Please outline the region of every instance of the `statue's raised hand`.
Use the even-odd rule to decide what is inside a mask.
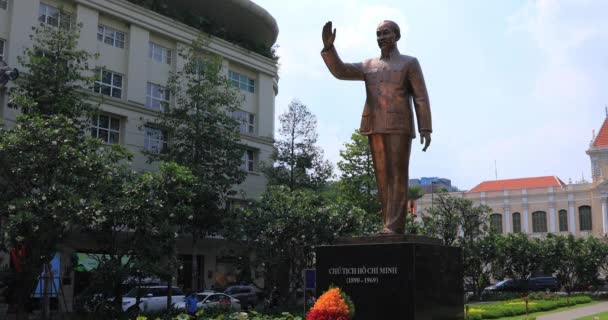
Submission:
[[[336,29],[333,29],[333,33],[332,30],[332,23],[333,22],[329,21],[323,26],[322,37],[324,47],[323,51],[326,51],[332,48],[336,35]]]

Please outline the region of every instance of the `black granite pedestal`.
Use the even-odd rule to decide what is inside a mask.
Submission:
[[[355,320],[444,320],[463,319],[463,277],[462,254],[460,248],[442,246],[439,240],[425,237],[409,236],[378,236],[374,237],[340,239],[338,245],[320,246],[316,248],[316,293],[321,294],[331,286],[337,286],[344,290],[352,299],[356,310]]]

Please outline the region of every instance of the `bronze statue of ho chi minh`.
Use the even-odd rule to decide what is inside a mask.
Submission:
[[[364,80],[367,97],[361,119],[360,131],[362,135],[368,136],[381,203],[383,222],[383,234],[403,234],[405,227],[405,216],[407,212],[408,173],[412,139],[416,137],[414,123],[414,113],[412,109],[412,100],[414,108],[421,140],[424,145],[423,152],[430,146],[432,128],[429,100],[420,64],[415,57],[400,54],[395,43],[400,39],[400,28],[394,21],[383,21],[376,29],[377,42],[381,52],[380,57],[368,59],[359,63],[343,63],[339,57],[333,44],[337,33],[330,20],[323,28],[322,37],[324,45],[321,55],[331,73],[338,79],[347,80]]]

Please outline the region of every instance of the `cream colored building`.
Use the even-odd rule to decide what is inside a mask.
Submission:
[[[138,170],[155,170],[154,164],[148,165],[141,150],[159,150],[168,144],[162,131],[145,125],[159,113],[161,100],[172,100],[161,92],[170,74],[185,63],[177,53],[200,35],[199,30],[125,0],[0,0],[0,56],[11,66],[22,69],[16,58],[31,44],[29,36],[33,26],[43,23],[57,28],[73,22],[82,24],[79,47],[91,53],[99,53],[95,66],[106,68],[91,95],[92,100],[101,101],[101,113],[93,123],[92,134],[108,143],[120,143],[134,153],[133,167]],[[216,37],[211,36],[205,50],[223,57],[224,72],[243,98],[240,110],[234,115],[241,120],[241,142],[248,149],[243,156],[243,168],[248,174],[245,182],[234,188],[255,199],[265,190],[266,180],[259,170],[259,162],[268,160],[273,150],[275,97],[278,92],[278,68],[277,61]],[[270,48],[279,34],[276,22],[270,14],[249,0],[181,0],[167,3],[207,14],[229,32]],[[238,250],[223,241],[215,239],[201,244],[199,259],[203,265],[199,272],[199,286],[209,288],[218,281],[218,275],[230,277],[232,259]],[[0,115],[5,125],[10,126],[15,120],[17,110],[7,108],[7,97],[6,90],[0,92]],[[85,239],[72,249],[78,252],[95,247]],[[69,296],[74,289],[68,284],[64,290]]]
[[[498,232],[504,234],[518,232],[526,233],[536,237],[541,237],[547,233],[566,234],[570,233],[579,236],[602,236],[608,233],[608,114],[597,136],[591,141],[587,153],[590,157],[592,172],[592,182],[566,183],[555,176],[534,177],[502,180],[484,181],[469,191],[449,193],[452,195],[472,200],[476,204],[483,204],[489,206],[492,210],[489,219],[490,226]],[[417,201],[417,210],[419,219],[424,213],[425,209],[430,208],[435,195],[427,194]]]

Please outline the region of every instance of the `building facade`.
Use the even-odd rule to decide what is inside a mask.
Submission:
[[[419,179],[409,179],[409,186],[418,186],[426,193],[430,193],[437,192],[440,190],[446,190],[449,192],[453,192],[458,191],[458,187],[452,186],[450,179],[437,177],[422,177]]]
[[[155,170],[156,164],[148,164],[141,150],[159,151],[171,143],[160,129],[146,126],[160,112],[163,100],[172,103],[172,98],[163,90],[171,73],[181,68],[185,61],[176,53],[186,48],[201,34],[199,30],[158,13],[125,0],[0,0],[0,57],[10,66],[22,69],[17,59],[31,43],[29,36],[33,26],[41,24],[59,28],[75,23],[82,24],[79,47],[91,53],[100,54],[94,65],[102,69],[90,99],[100,103],[101,112],[93,121],[91,134],[107,143],[121,143],[134,154],[133,167],[137,171]],[[228,41],[210,36],[205,49],[222,57],[223,71],[242,97],[242,106],[234,115],[240,122],[241,142],[247,149],[243,156],[242,169],[248,173],[245,182],[233,188],[251,198],[257,198],[265,190],[266,180],[259,170],[259,163],[269,159],[273,151],[275,97],[278,92],[278,66],[276,60],[243,48]],[[187,0],[169,4],[207,13],[227,31],[249,37],[251,41],[270,48],[276,40],[279,29],[273,17],[262,8],[248,0],[222,1],[203,1]],[[206,239],[198,249],[199,255],[193,257],[184,251],[188,244],[185,239],[177,246],[185,261],[197,260],[201,269],[194,273],[200,289],[229,284],[234,272],[233,264],[239,249],[220,239]],[[87,239],[79,239],[61,254],[62,265],[76,253],[94,251],[95,244]],[[5,89],[0,94],[0,115],[5,127],[14,124],[18,110],[7,108],[8,98]],[[63,289],[67,303],[71,304],[77,280],[65,282]],[[191,278],[181,280],[180,286],[188,286]],[[74,277],[73,273],[61,277]]]
[[[590,156],[592,175],[592,182],[581,181],[577,183],[565,183],[556,176],[533,177],[503,180],[485,181],[468,191],[450,193],[450,195],[472,200],[477,205],[481,204],[489,206],[492,210],[489,216],[490,227],[499,233],[504,234],[522,232],[537,237],[542,237],[548,233],[565,234],[572,234],[578,236],[603,236],[608,233],[608,113],[597,136],[594,136],[586,153]],[[422,198],[418,200],[418,218],[420,219],[426,209],[432,207],[432,197],[429,193]]]

